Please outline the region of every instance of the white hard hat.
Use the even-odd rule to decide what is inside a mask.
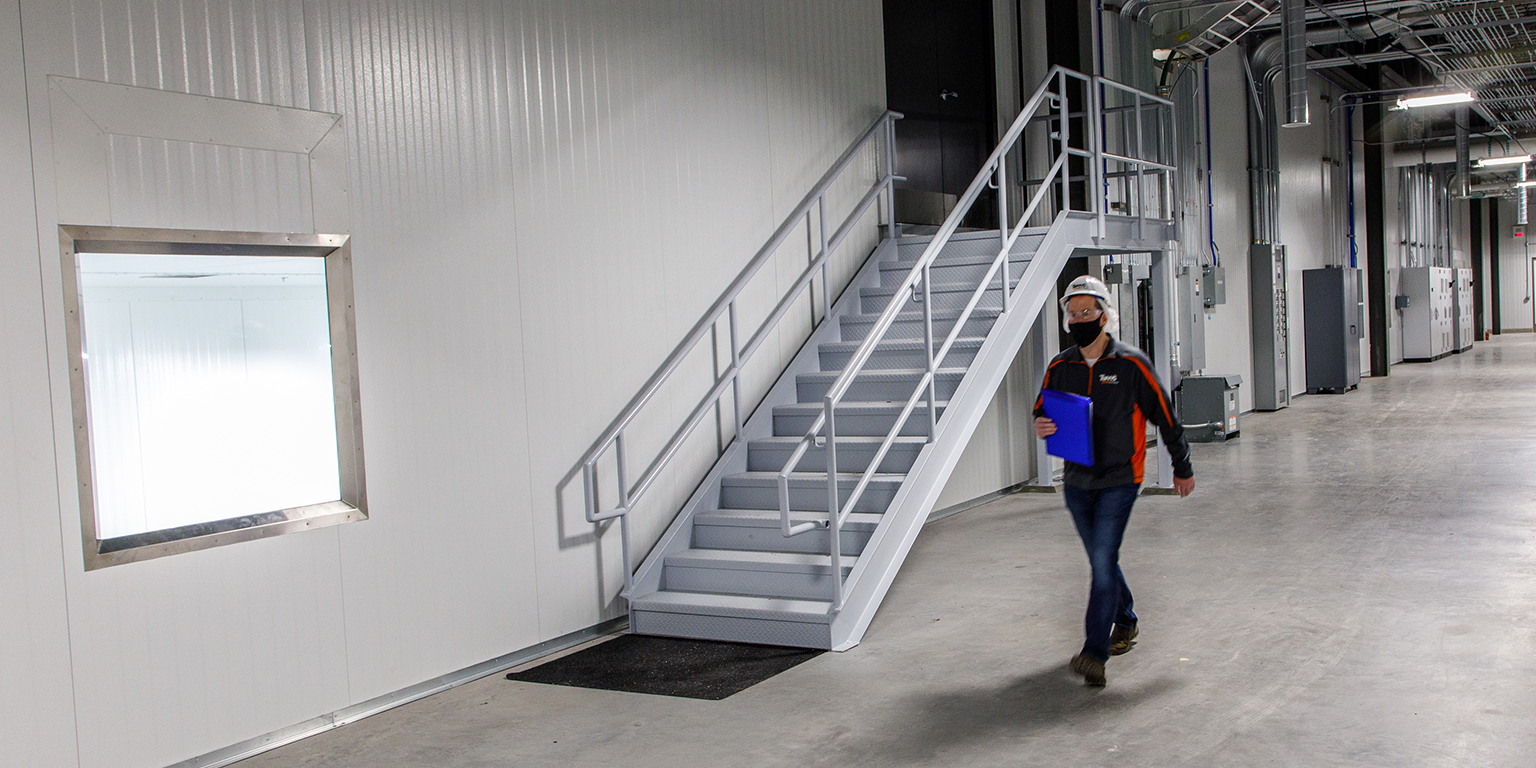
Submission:
[[[1090,296],[1095,298],[1104,315],[1106,327],[1118,332],[1119,324],[1118,314],[1113,304],[1110,291],[1103,281],[1090,275],[1084,275],[1076,278],[1070,283],[1060,300],[1060,308],[1065,313],[1070,299],[1076,296]],[[1062,321],[1064,326],[1069,322],[1065,315]]]
[[[1090,275],[1083,275],[1076,278],[1069,284],[1068,288],[1061,298],[1060,304],[1064,310],[1072,297],[1086,295],[1098,299],[1102,306],[1107,309],[1111,307],[1111,296],[1107,285],[1099,279]]]

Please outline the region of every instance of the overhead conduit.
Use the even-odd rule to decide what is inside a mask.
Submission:
[[[1296,127],[1310,125],[1307,80],[1307,43],[1304,0],[1281,0],[1281,37],[1284,41],[1283,63],[1286,87],[1286,119],[1283,127]]]

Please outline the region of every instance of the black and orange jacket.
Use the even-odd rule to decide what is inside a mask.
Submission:
[[[1058,354],[1048,366],[1042,387],[1090,397],[1093,404],[1093,467],[1066,462],[1064,482],[1075,487],[1097,489],[1143,481],[1146,453],[1146,420],[1159,426],[1163,442],[1169,448],[1175,476],[1183,478],[1193,477],[1187,440],[1166,391],[1156,376],[1149,358],[1140,350],[1111,337],[1103,356],[1090,369],[1078,347],[1074,346]],[[1037,417],[1045,415],[1041,399],[1037,397],[1034,413]]]

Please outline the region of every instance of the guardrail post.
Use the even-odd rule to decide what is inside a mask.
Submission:
[[[1143,123],[1143,104],[1140,91],[1134,91],[1136,146],[1136,174],[1138,219],[1137,240],[1144,240],[1146,212],[1146,206],[1144,176],[1144,170]]]
[[[584,462],[582,470],[585,514],[586,519],[590,522],[595,522],[597,497],[596,484],[594,466],[595,458]]]
[[[936,389],[935,384],[937,364],[934,346],[935,342],[932,324],[931,261],[923,266],[923,276],[924,296],[923,300],[925,355],[927,362],[927,371],[929,375],[927,404],[928,416],[927,442],[932,443],[936,438]],[[957,323],[965,318],[957,317]],[[899,426],[896,434],[900,433]]]
[[[1097,214],[1097,224],[1096,239],[1105,237],[1106,217],[1108,202],[1108,191],[1104,176],[1104,135],[1105,127],[1102,120],[1103,96],[1101,78],[1096,77],[1088,84],[1089,96],[1088,112],[1090,116],[1089,137],[1092,147],[1090,179],[1094,189],[1090,210]]]
[[[1007,162],[1007,151],[999,158],[997,170],[998,194],[998,213],[1000,246],[1004,254],[1002,269],[1003,314],[1011,310],[1012,305],[1010,287],[1010,260],[1008,252],[1010,248],[1009,236],[1011,228],[1008,218],[1007,196],[1008,192],[1006,168]]]
[[[823,301],[823,323],[831,316],[830,282],[829,275],[830,254],[828,252],[828,224],[825,192],[818,197],[819,241],[820,248],[819,255],[822,261]]]
[[[832,396],[828,395],[824,399],[824,408],[826,428],[825,461],[827,475],[828,531],[832,586],[832,602],[834,611],[842,607],[842,585],[840,567],[840,503],[838,498],[837,477],[837,464],[835,450],[836,434],[834,412],[836,404]]]
[[[734,300],[728,305],[729,337],[731,357],[731,371],[733,392],[734,432],[733,440],[741,439],[743,432],[743,415],[740,376],[740,365],[736,304]]]
[[[1174,238],[1180,238],[1182,234],[1183,207],[1182,188],[1177,170],[1170,172],[1166,172],[1172,183],[1172,199],[1177,207],[1179,215],[1173,215],[1173,205],[1170,205],[1170,218],[1174,220]],[[1173,118],[1170,107],[1164,106],[1163,109],[1169,112],[1169,118],[1170,145],[1166,154],[1160,160],[1163,164],[1176,167],[1179,159],[1177,155],[1178,149],[1178,143],[1177,120]]]
[[[630,559],[630,534],[628,518],[628,512],[631,501],[628,487],[623,433],[621,430],[614,439],[616,467],[616,477],[618,484],[620,507],[626,511],[620,517],[621,539],[621,555],[626,594],[632,586],[633,572]]]
[[[1060,123],[1058,135],[1060,153],[1066,154],[1070,146],[1070,115],[1068,103],[1067,81],[1065,71],[1060,69],[1057,74],[1059,94],[1058,105],[1058,112]],[[1061,196],[1060,211],[1071,210],[1070,188],[1071,164],[1070,159],[1063,164],[1060,185]]]
[[[899,235],[894,201],[896,169],[895,165],[896,161],[894,120],[888,114],[885,120],[885,142],[887,189],[887,233],[888,239],[896,239]]]

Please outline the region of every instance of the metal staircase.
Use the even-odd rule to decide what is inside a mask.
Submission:
[[[636,409],[677,366],[669,360],[582,462],[589,521],[618,517],[624,527],[627,587],[632,632],[843,650],[858,643],[1011,362],[1055,289],[1056,276],[1074,253],[1165,252],[1176,237],[1171,103],[1105,80],[1055,68],[1031,99],[936,235],[883,240],[748,419],[737,409],[735,436],[637,571],[630,575],[628,513],[676,448],[728,391],[740,392],[740,368],[758,344],[736,345],[734,285],[698,327],[732,318],[730,366],[641,480],[631,484],[625,476],[624,435]],[[890,112],[860,142],[886,127],[886,170],[862,201],[857,216],[883,193],[888,208],[893,184]],[[597,507],[597,465],[612,450],[620,505],[604,512]],[[959,232],[959,226],[990,188],[999,230]],[[779,306],[795,298],[847,232],[844,222]],[[785,225],[819,207],[825,233],[825,179]],[[686,341],[673,356],[679,359],[698,342]],[[1039,177],[1009,182],[1033,169]]]

